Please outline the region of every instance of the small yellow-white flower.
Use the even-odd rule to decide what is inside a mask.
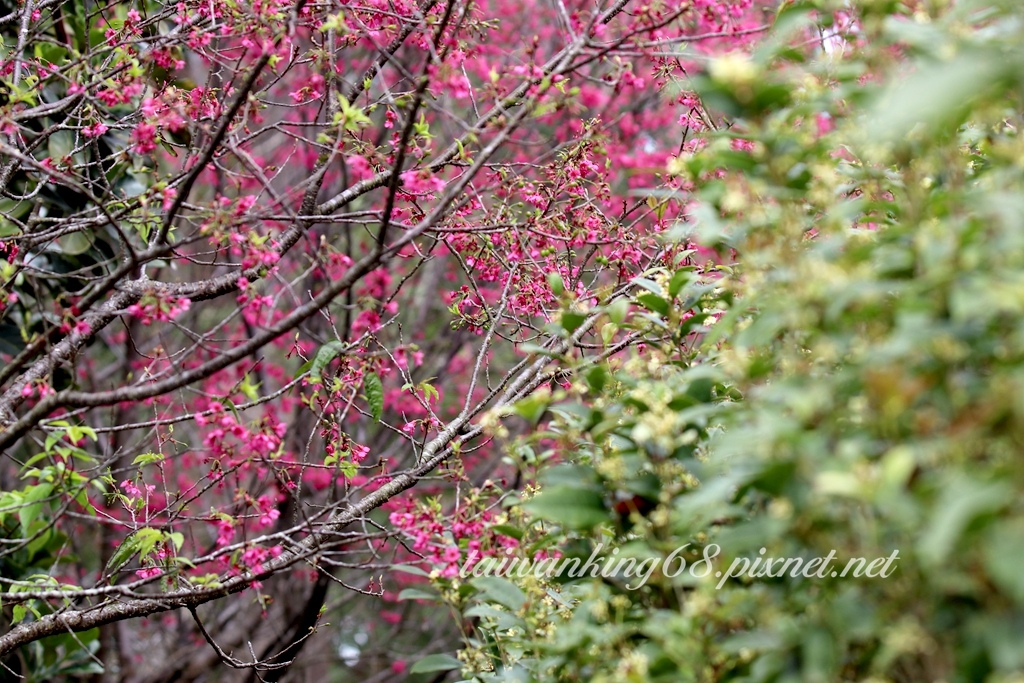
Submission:
[[[760,74],[760,68],[753,63],[747,55],[740,53],[730,53],[712,61],[709,69],[711,77],[717,82],[734,87],[743,87],[752,85],[758,78]]]

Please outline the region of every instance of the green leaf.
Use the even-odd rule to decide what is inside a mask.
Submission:
[[[638,277],[633,279],[633,283],[641,287],[658,296],[662,296],[664,293],[662,286],[658,283],[647,278]]]
[[[417,386],[418,390],[422,392],[423,396],[429,401],[435,401],[440,398],[440,394],[434,386],[427,381],[423,381]]]
[[[310,375],[318,382],[322,380],[322,374],[324,369],[330,362],[344,351],[346,347],[345,343],[339,340],[334,340],[320,347],[317,352],[309,368]]]
[[[128,563],[138,550],[139,546],[139,539],[136,532],[131,532],[122,542],[114,552],[106,565],[104,572],[111,575],[111,581],[115,580],[117,572]]]
[[[399,565],[395,565],[391,567],[392,570],[410,574],[415,576],[419,576],[425,578],[429,578],[429,573],[419,567],[412,565],[403,564]]]
[[[492,527],[492,530],[497,533],[514,538],[517,540],[522,540],[524,536],[523,530],[517,527],[505,524],[500,524]]]
[[[936,505],[928,528],[920,539],[918,549],[924,559],[937,564],[943,562],[957,544],[964,531],[970,523],[981,515],[999,510],[1012,499],[1012,489],[1007,481],[984,483],[964,477],[962,478],[951,478],[945,486]]]
[[[608,305],[606,311],[611,321],[617,325],[621,325],[624,321],[629,313],[630,303],[626,298],[619,298]]]
[[[315,358],[302,364],[295,374],[293,379],[298,379],[311,370],[315,360]],[[314,381],[321,381],[320,378],[314,378]]]
[[[514,613],[519,611],[527,603],[527,596],[515,584],[504,578],[496,576],[482,576],[473,580],[472,584],[485,596],[491,600],[509,609]]]
[[[49,157],[55,161],[59,161],[70,155],[74,148],[74,136],[71,130],[58,130],[51,134],[47,141],[48,151]],[[74,254],[79,252],[70,251],[65,247],[61,247],[68,253]],[[80,235],[83,233],[71,233],[74,235]]]
[[[54,65],[60,65],[67,59],[67,48],[62,46],[39,42],[35,44],[34,48],[36,56],[44,61]]]
[[[62,252],[68,255],[74,256],[83,254],[88,251],[93,245],[93,238],[88,234],[81,232],[73,232],[58,239],[58,243]]]
[[[496,605],[486,604],[477,604],[465,610],[464,617],[478,617],[493,620],[495,627],[500,630],[507,630],[511,628],[521,628],[524,624],[523,619],[500,608]]]
[[[401,591],[398,596],[398,601],[419,600],[425,600],[435,603],[439,601],[438,595],[422,590],[414,588],[406,588]]]
[[[532,426],[536,426],[545,412],[548,408],[550,403],[549,396],[537,395],[532,395],[518,401],[514,404],[513,409],[514,413],[522,417],[529,422]]]
[[[19,519],[24,534],[28,535],[28,530],[32,523],[39,515],[42,510],[43,502],[53,491],[53,485],[49,483],[42,483],[37,485],[25,488],[23,503],[24,507],[19,510]]]
[[[547,468],[541,473],[539,478],[544,490],[564,487],[582,489],[600,486],[600,479],[593,467],[568,463],[561,463]]]
[[[923,135],[934,130],[953,130],[974,101],[991,89],[1002,79],[1012,74],[1013,68],[1004,56],[981,50],[966,50],[951,60],[923,63],[907,78],[894,80],[884,96],[878,101],[870,125],[866,127],[874,143],[889,142],[900,143],[913,133]]]
[[[462,663],[454,657],[444,654],[434,654],[424,658],[411,667],[410,672],[412,674],[454,670],[461,669]]]
[[[184,537],[182,533],[178,532],[174,532],[166,535],[166,539],[173,544],[176,551],[180,551],[184,541]]]
[[[648,293],[637,295],[637,301],[644,307],[653,312],[663,316],[667,315],[670,309],[670,303],[663,297]]]
[[[88,491],[87,487],[82,487],[74,496],[75,501],[80,505],[87,514],[95,516],[97,512],[93,505],[89,502],[88,495]]]
[[[607,521],[610,515],[604,504],[603,496],[595,490],[574,488],[566,485],[544,490],[534,498],[523,503],[523,508],[537,517],[574,529],[588,529]]]
[[[1024,556],[1024,520],[1004,520],[994,527],[983,546],[985,565],[990,575],[997,586],[1012,597],[1018,605],[1024,605],[1024,575],[1020,567],[1020,558]]]
[[[383,386],[380,378],[375,372],[365,372],[363,379],[363,391],[372,416],[375,420],[380,421],[383,413],[384,397]]]
[[[77,442],[85,437],[89,437],[92,441],[96,441],[97,438],[95,430],[89,427],[82,425],[69,425],[67,428],[67,435],[72,442]]]
[[[575,312],[568,311],[562,313],[560,322],[563,329],[564,329],[570,334],[574,333],[586,320],[587,316],[583,314]]]
[[[165,536],[163,532],[159,530],[151,528],[142,528],[137,531],[135,535],[136,536],[139,555],[140,560],[145,559],[153,550],[157,543],[165,541]]]
[[[713,395],[713,390],[715,383],[714,378],[710,377],[698,377],[691,381],[686,391],[687,395],[700,403],[708,403],[712,401]]]
[[[669,283],[668,292],[670,298],[676,296],[690,280],[693,276],[691,270],[680,270],[673,276]]]
[[[50,455],[49,451],[58,439],[53,437],[53,442],[50,441],[51,437],[48,437],[46,443],[46,451],[37,454],[26,460],[22,467],[27,469],[33,466],[33,465],[46,458]]]
[[[239,386],[239,390],[244,395],[252,402],[256,402],[259,398],[258,390],[262,383],[257,383],[253,384],[251,380],[250,376],[247,372]]]
[[[556,272],[549,272],[547,275],[547,282],[552,291],[556,296],[560,296],[565,290],[565,284],[562,275]]]
[[[142,454],[133,459],[132,465],[146,465],[160,462],[165,458],[161,453],[148,453]]]

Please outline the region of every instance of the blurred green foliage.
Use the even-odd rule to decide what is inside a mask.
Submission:
[[[524,412],[549,409],[555,418],[535,444],[556,444],[562,464],[541,468],[540,492],[509,513],[523,529],[522,558],[551,547],[586,558],[601,543],[606,554],[663,560],[686,543],[688,563],[711,563],[669,578],[657,570],[642,588],[630,591],[621,575],[595,579],[490,577],[448,584],[447,598],[474,624],[461,657],[465,678],[488,681],[1024,681],[1024,140],[1020,135],[1024,60],[1024,11],[1012,2],[902,3],[860,2],[861,20],[841,51],[808,50],[799,40],[843,3],[788,3],[778,18],[773,38],[751,58],[733,56],[712,65],[697,87],[706,104],[732,119],[697,155],[674,162],[672,170],[696,186],[693,221],[677,226],[669,241],[692,237],[736,254],[735,264],[702,273],[688,266],[654,273],[639,284],[632,314],[611,310],[605,325],[649,331],[653,339],[644,354],[596,367],[576,387]],[[734,561],[760,557],[811,559],[830,555],[840,570],[850,558],[897,558],[888,577],[720,577]]]

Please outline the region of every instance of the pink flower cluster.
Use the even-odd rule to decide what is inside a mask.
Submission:
[[[361,445],[352,440],[348,435],[342,432],[340,427],[337,423],[332,421],[322,428],[320,434],[325,440],[325,451],[328,456],[343,459],[347,458],[357,465],[362,463],[370,453],[369,447]]]
[[[141,579],[144,579],[162,575],[163,571],[160,567],[154,566],[149,566],[136,570],[135,574]]]
[[[130,305],[127,309],[127,313],[133,317],[139,319],[143,325],[149,326],[155,321],[167,322],[173,319],[190,308],[191,300],[185,297],[178,297],[162,296],[156,293],[144,295],[138,303]]]
[[[248,324],[255,327],[262,324],[265,311],[273,310],[273,299],[269,296],[261,296],[255,293],[255,289],[251,287],[249,279],[242,277],[236,283],[241,293],[235,298],[242,307],[242,315]]]
[[[143,485],[143,488],[141,488],[133,482],[129,480],[125,480],[120,483],[121,488],[130,498],[136,498],[147,497],[155,491],[155,485],[149,484]]]
[[[4,260],[10,263],[13,263],[19,252],[19,246],[10,240],[4,240],[0,242],[0,260]]]
[[[157,145],[157,129],[155,125],[147,122],[141,122],[136,127],[131,134],[130,138],[133,151],[138,154],[147,154],[155,150]]]
[[[109,107],[113,107],[122,104],[126,104],[130,102],[144,91],[145,87],[143,83],[137,81],[133,81],[130,75],[126,74],[115,80],[115,84],[98,91],[95,96],[101,103]],[[85,91],[80,85],[76,90]],[[73,88],[69,87],[69,94]]]
[[[105,134],[110,129],[107,125],[101,122],[97,122],[90,125],[83,127],[81,132],[84,137],[91,138],[99,137]]]
[[[256,505],[260,515],[257,523],[256,528],[260,529],[270,527],[280,516],[280,512],[277,508],[278,501],[276,496],[272,497],[270,494],[264,494],[256,499]]]
[[[443,180],[434,175],[429,169],[404,171],[400,176],[402,183],[402,188],[405,193],[419,195],[431,195],[435,192],[443,190],[446,184]]]
[[[294,103],[300,103],[320,99],[323,95],[325,88],[325,82],[323,76],[313,71],[302,85],[288,94]]]
[[[213,415],[196,415],[196,424],[210,426],[203,437],[203,444],[208,450],[207,461],[212,464],[210,476],[215,479],[219,479],[226,468],[242,467],[244,469],[250,467],[253,463],[270,457],[278,451],[287,428],[284,422],[265,419],[246,425],[240,423],[235,413],[225,411],[223,404],[217,402],[210,405]]]
[[[412,549],[426,557],[426,561],[439,568],[441,578],[452,578],[457,576],[462,565],[464,549],[468,561],[476,562],[483,557],[492,556],[518,546],[518,540],[493,531],[494,516],[490,509],[479,510],[471,505],[461,505],[456,512],[447,514],[438,509],[427,506],[421,502],[406,499],[394,502],[391,506],[398,508],[389,514],[389,521],[401,532],[412,539]]]
[[[39,380],[34,383],[27,383],[23,385],[20,393],[22,397],[27,398],[33,397],[37,391],[40,398],[55,394],[55,390],[48,384],[40,380]]]
[[[170,89],[159,99],[148,97],[143,100],[139,109],[144,119],[136,125],[130,136],[133,151],[138,154],[147,154],[154,151],[159,141],[159,134],[162,129],[174,133],[182,131],[187,125],[186,120],[179,110],[182,90]]]
[[[277,251],[278,243],[274,240],[259,239],[257,235],[245,234],[241,231],[231,232],[229,238],[231,255],[242,256],[242,268],[248,269],[259,267],[271,268],[278,263],[281,254]]]
[[[167,544],[163,544],[153,553],[144,559],[148,565],[136,570],[135,574],[141,579],[146,579],[162,575],[164,571],[159,565],[163,563],[170,558],[172,554]]]
[[[177,58],[172,51],[166,48],[161,48],[150,51],[149,58],[160,68],[168,71],[172,71],[184,69],[186,65],[185,61]]]
[[[264,564],[269,560],[280,556],[284,549],[279,545],[268,548],[261,546],[252,545],[245,549],[240,557],[242,567],[256,574],[260,573],[264,571]]]
[[[424,360],[424,352],[417,350],[412,350],[408,347],[402,346],[395,350],[392,354],[398,367],[402,370],[408,370],[410,366],[410,359],[413,367],[417,367],[423,364]]]
[[[20,296],[15,292],[7,292],[2,288],[0,288],[0,314],[10,305],[18,302]]]
[[[213,520],[217,531],[216,547],[221,548],[230,545],[234,540],[236,530],[234,520],[224,517],[218,517]]]
[[[137,37],[141,35],[141,22],[142,18],[139,12],[134,9],[130,9],[127,14],[120,31],[114,28],[110,28],[106,29],[104,36],[108,45],[113,48],[118,46],[122,43],[130,43],[132,38]]]
[[[432,65],[428,67],[428,74],[432,82],[438,90],[446,95],[459,100],[469,99],[471,92],[471,83],[464,72],[463,65],[467,56],[463,50],[453,50],[446,61],[440,65]]]

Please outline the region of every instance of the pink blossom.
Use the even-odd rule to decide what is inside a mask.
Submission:
[[[218,518],[215,522],[217,529],[217,538],[216,543],[217,547],[223,547],[231,544],[234,538],[235,532],[235,525],[229,520]]]
[[[406,192],[414,194],[426,194],[438,191],[443,190],[446,182],[435,176],[428,168],[417,171],[412,170],[401,173],[401,177],[403,188]]]
[[[152,124],[146,123],[140,123],[136,127],[131,136],[131,140],[133,144],[132,150],[139,154],[146,154],[156,149],[156,128]]]
[[[150,119],[154,118],[157,114],[160,108],[160,104],[158,100],[148,97],[142,100],[140,107],[140,112],[145,118]]]
[[[169,211],[172,207],[177,196],[177,188],[168,187],[163,190],[161,194],[162,198],[161,207],[163,211]]]
[[[351,446],[351,454],[353,462],[358,464],[364,461],[370,451],[369,447],[368,447],[353,443]]]
[[[355,335],[360,335],[366,332],[373,332],[380,328],[381,321],[380,316],[375,310],[365,310],[358,315],[352,325],[352,330]]]
[[[121,482],[120,486],[129,497],[136,498],[142,497],[144,495],[147,497],[155,491],[155,485],[150,484],[146,485],[144,484],[142,489],[133,482],[129,480],[125,480]]]
[[[831,117],[825,113],[818,113],[815,119],[816,131],[819,137],[827,134],[834,129],[834,123]]]
[[[110,129],[107,125],[101,122],[97,122],[82,129],[82,135],[88,138],[95,138],[103,135]]]
[[[151,566],[136,570],[135,574],[141,579],[145,579],[163,575],[163,571],[160,567]]]

